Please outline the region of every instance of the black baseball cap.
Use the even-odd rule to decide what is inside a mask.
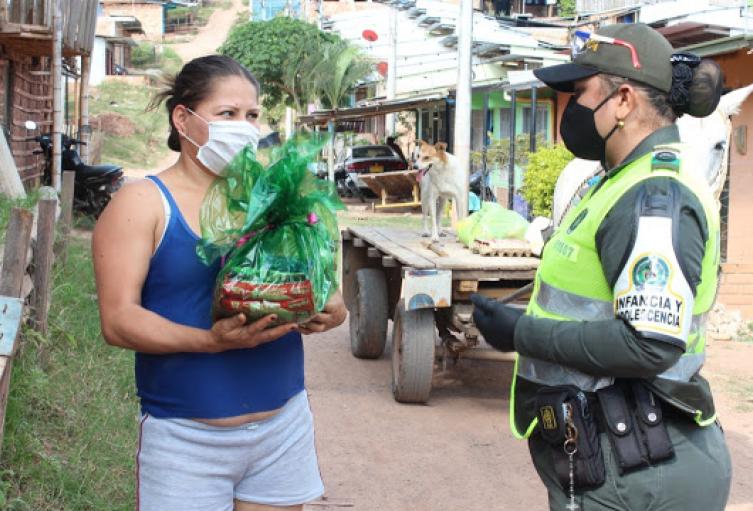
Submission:
[[[604,73],[634,80],[651,86],[666,93],[670,90],[672,82],[672,67],[670,60],[674,50],[669,42],[658,32],[647,25],[639,24],[618,24],[605,26],[597,31],[596,35],[614,39],[616,43],[599,42],[598,38],[588,39],[588,33],[576,31],[574,35],[585,42],[581,51],[577,52],[570,63],[535,69],[534,75],[553,89],[564,92],[573,92],[574,82],[600,73]]]

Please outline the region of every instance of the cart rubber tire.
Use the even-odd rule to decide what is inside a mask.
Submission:
[[[395,313],[393,324],[392,347],[392,388],[395,401],[406,403],[424,403],[428,401],[431,390],[435,355],[435,322],[433,309],[422,309],[411,311],[406,311],[402,300],[398,303]]]
[[[350,313],[350,326],[351,348],[352,353],[356,358],[367,359],[376,359],[382,356],[385,348],[388,322],[388,294],[385,274],[382,269],[362,268],[357,271],[355,276],[356,280],[355,304]]]

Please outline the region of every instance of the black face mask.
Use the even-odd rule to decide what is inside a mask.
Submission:
[[[587,160],[597,160],[605,163],[605,150],[606,142],[618,128],[618,124],[610,131],[606,137],[602,138],[596,127],[594,118],[595,114],[618,90],[614,90],[593,110],[578,103],[575,96],[571,97],[563,114],[560,127],[560,133],[565,145],[576,157]]]

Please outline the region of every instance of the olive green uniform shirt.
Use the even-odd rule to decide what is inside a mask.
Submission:
[[[624,378],[651,378],[673,366],[684,352],[678,345],[640,334],[621,318],[601,321],[561,321],[525,315],[520,318],[515,329],[515,350],[523,355],[571,367],[591,375]],[[679,193],[670,193],[670,187],[678,185],[670,177],[655,177],[639,183],[622,196],[603,221],[596,234],[597,247],[603,271],[612,288],[623,269],[632,250],[637,231],[641,205],[656,200],[672,200],[678,215],[673,220],[678,233],[675,252],[686,279],[694,293],[701,274],[701,266],[708,234],[705,214],[701,203],[691,191],[680,184]],[[677,126],[671,125],[657,130],[642,141],[620,165],[608,171],[602,181],[613,177],[636,159],[652,151],[656,145],[680,142]]]

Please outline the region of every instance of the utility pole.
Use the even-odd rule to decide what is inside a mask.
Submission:
[[[458,205],[458,219],[466,218],[468,210],[468,199],[470,156],[471,126],[472,65],[471,56],[473,21],[472,0],[460,0],[460,13],[457,24],[458,40],[458,77],[456,91],[456,102],[454,132],[454,143],[453,152],[457,159],[460,169],[464,176],[463,183],[463,193]]]
[[[387,76],[387,100],[394,100],[396,96],[397,72],[397,39],[398,11],[395,6],[390,6],[389,21],[389,28],[390,48],[388,57]],[[396,114],[388,114],[386,117],[386,130],[388,134],[394,136],[396,131]]]
[[[62,19],[61,0],[54,0],[52,4],[53,12],[53,39],[52,70],[53,92],[53,124],[52,135],[53,145],[51,183],[52,187],[59,192],[61,188],[62,157],[63,105],[62,76]]]

